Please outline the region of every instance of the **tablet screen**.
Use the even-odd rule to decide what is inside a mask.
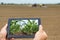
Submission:
[[[25,36],[28,35],[33,35],[37,32],[39,28],[39,23],[40,25],[39,21],[41,21],[37,18],[25,18],[21,19],[23,18],[18,19],[14,18],[16,19],[9,19],[8,24],[8,37],[10,34],[11,37],[16,36],[15,37],[23,35]],[[12,36],[12,35],[13,35],[14,36]]]

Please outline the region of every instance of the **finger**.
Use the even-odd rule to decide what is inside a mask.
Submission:
[[[2,28],[5,29],[7,28],[7,24]]]
[[[0,39],[1,40],[7,40],[5,38],[1,39],[3,38]]]
[[[14,40],[14,38],[9,39],[12,40]]]
[[[1,29],[0,33],[5,37],[7,34],[6,27],[7,29],[7,24]]]
[[[6,30],[7,26],[7,24],[1,29],[2,30]]]
[[[43,29],[42,25],[39,25],[39,31],[42,31]]]

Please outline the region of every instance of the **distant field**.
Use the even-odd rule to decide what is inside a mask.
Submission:
[[[36,8],[30,7],[21,6],[17,5],[19,6],[15,5],[8,5],[10,6],[6,5],[8,6],[2,5],[0,5],[0,29],[8,22],[8,18],[31,18],[31,17],[35,18],[36,17],[41,18],[41,21],[45,31],[46,31],[48,35],[48,39],[46,40],[60,40],[60,5],[47,5],[47,8],[39,7]],[[33,40],[31,39],[20,39],[23,40]],[[18,40],[17,38],[16,40]]]

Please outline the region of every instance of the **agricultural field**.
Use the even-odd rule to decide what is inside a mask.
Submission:
[[[48,36],[48,39],[46,40],[60,40],[60,5],[47,5],[46,9],[45,7],[35,7],[37,8],[33,7],[29,7],[17,5],[0,5],[0,30],[7,22],[8,24],[8,19],[11,18],[32,18],[30,17],[35,18],[41,18],[41,24],[42,24],[44,29],[46,32]],[[33,40],[33,38],[22,38],[20,39],[15,39],[18,40]]]

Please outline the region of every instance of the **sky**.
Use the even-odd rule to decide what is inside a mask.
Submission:
[[[36,3],[39,4],[49,4],[60,3],[60,0],[0,0],[0,4],[1,2],[6,3],[12,3],[21,4],[25,4],[23,3],[27,4],[29,3],[32,4]]]

